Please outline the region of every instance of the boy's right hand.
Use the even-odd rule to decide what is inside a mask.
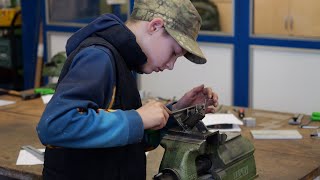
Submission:
[[[169,116],[169,115],[171,112],[163,103],[155,101],[150,101],[138,109],[137,110],[142,119],[144,127],[144,129],[148,129],[157,130],[163,128],[166,124],[168,120]]]

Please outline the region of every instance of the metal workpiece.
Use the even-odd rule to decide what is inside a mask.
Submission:
[[[296,114],[291,118],[293,119],[291,119],[287,122],[291,125],[300,125],[303,117],[305,115],[301,114]]]
[[[172,112],[171,116],[173,116],[177,122],[180,127],[181,127],[183,131],[191,131],[198,122],[205,117],[205,104],[199,104],[197,105],[196,105]]]

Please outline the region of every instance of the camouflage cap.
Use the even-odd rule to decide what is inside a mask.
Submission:
[[[150,21],[155,18],[162,18],[164,21],[164,28],[178,43],[182,47],[188,52],[184,56],[191,61],[197,64],[202,64],[206,63],[206,59],[198,45],[196,41],[201,25],[201,18],[199,14],[193,5],[190,0],[135,0],[134,5],[133,11],[130,18],[137,20]]]

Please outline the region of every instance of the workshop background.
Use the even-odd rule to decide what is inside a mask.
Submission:
[[[158,97],[170,99],[181,97],[184,92],[197,85],[204,84],[211,87],[219,94],[220,104],[248,107],[277,111],[309,114],[320,109],[319,81],[320,53],[320,0],[192,0],[204,20],[198,40],[208,60],[206,65],[195,65],[183,58],[179,59],[175,66],[175,71],[166,71],[149,75],[137,75],[137,81],[143,97]],[[125,21],[128,17],[133,6],[133,0],[0,0],[0,88],[20,90],[43,86],[57,78],[43,76],[42,67],[51,60],[54,55],[64,51],[66,41],[71,34],[91,21],[102,13],[113,13]]]

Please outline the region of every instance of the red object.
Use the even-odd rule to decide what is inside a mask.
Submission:
[[[238,115],[240,119],[243,119],[245,116],[245,112],[243,108],[241,108],[238,110],[239,114]]]

